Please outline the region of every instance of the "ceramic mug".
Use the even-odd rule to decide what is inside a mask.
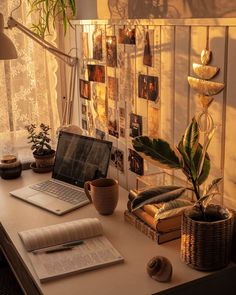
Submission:
[[[85,182],[84,186],[85,192],[87,196],[93,203],[97,211],[102,215],[109,215],[113,213],[117,205],[118,201],[118,190],[119,192],[118,182],[114,179],[104,178],[100,178],[102,179],[98,179],[91,181],[89,181]]]

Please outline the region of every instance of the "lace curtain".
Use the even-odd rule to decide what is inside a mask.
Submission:
[[[9,61],[0,61],[0,138],[1,142],[0,147],[0,154],[4,153],[12,147],[18,149],[27,146],[26,133],[24,128],[26,124],[34,123],[38,125],[42,122],[51,126],[53,135],[60,124],[58,112],[56,86],[57,80],[56,73],[58,65],[54,56],[49,53],[16,28],[5,31],[11,39],[15,45],[18,53],[18,59]],[[23,1],[22,6],[13,13],[13,17],[25,26],[30,27],[32,22],[32,16],[27,14],[31,8],[27,5],[27,1]],[[18,1],[6,0],[0,0],[0,12],[3,13],[5,20],[5,26],[7,23],[7,18],[13,9],[18,5]],[[49,42],[53,43],[56,35],[48,37]]]

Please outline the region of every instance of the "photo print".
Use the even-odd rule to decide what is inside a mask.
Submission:
[[[151,101],[156,101],[158,97],[158,77],[144,75],[140,74],[138,80],[138,96],[141,98],[147,99]]]
[[[113,108],[109,107],[108,110],[108,133],[113,136],[117,138],[119,137],[118,127],[115,111]]]
[[[105,67],[101,65],[87,65],[88,71],[89,81],[99,82],[101,83],[105,83]]]
[[[152,67],[152,62],[153,58],[152,51],[154,40],[154,31],[152,30],[148,30],[145,35],[145,42],[144,51],[143,60],[143,64],[147,66]]]
[[[96,129],[95,131],[95,135],[97,139],[104,140],[105,136],[105,132],[101,131],[103,130]]]
[[[92,37],[93,41],[93,59],[98,60],[102,60],[102,31],[100,30],[98,30],[94,32]]]
[[[82,43],[83,53],[83,57],[84,59],[88,59],[89,57],[89,53],[88,38],[88,34],[87,32],[83,32],[82,35]]]
[[[84,104],[83,103],[81,107],[82,115],[86,115],[87,113],[87,106]]]
[[[117,65],[117,49],[116,40],[116,36],[107,36],[106,39],[106,53],[107,61],[106,59],[107,66],[114,67],[118,66]]]
[[[120,44],[127,44],[134,45],[136,44],[135,29],[125,28],[121,29],[119,29],[119,38],[118,40]]]
[[[107,88],[108,94],[107,92],[108,98],[109,99],[116,101],[118,100],[118,78],[108,76],[107,81]]]
[[[152,138],[158,138],[159,134],[159,111],[158,109],[151,106],[148,106],[148,136]]]
[[[132,113],[130,115],[130,137],[134,137],[141,136],[142,134],[142,116]]]
[[[82,119],[82,129],[87,130],[88,130],[88,126],[87,121],[88,120]]]
[[[124,154],[122,150],[121,152],[121,150],[114,147],[112,147],[111,154],[111,159],[110,157],[111,161],[110,162],[112,166],[116,168],[123,173],[124,173]]]
[[[89,81],[87,81],[80,79],[80,97],[82,97],[82,98],[90,100],[90,85]]]
[[[144,173],[144,161],[142,157],[136,152],[130,149],[129,150],[129,154],[128,159],[130,168],[129,169],[133,172],[139,175],[143,175]]]
[[[106,88],[105,84],[100,84],[92,83],[92,90],[93,88],[92,94],[93,92],[92,99],[93,112],[95,123],[96,128],[103,130],[106,127],[107,123],[107,107],[106,92]]]
[[[125,138],[126,134],[125,129],[126,131],[126,125],[125,112],[125,108],[120,107],[119,110],[119,125],[120,137]]]

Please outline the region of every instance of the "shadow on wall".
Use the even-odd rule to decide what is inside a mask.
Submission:
[[[235,1],[221,0],[155,0],[108,0],[108,6],[110,13],[110,18],[122,18],[120,19],[128,18],[132,19],[137,18],[143,19],[152,18],[201,18],[224,17],[236,17],[236,5]]]
[[[89,19],[98,19],[97,6],[97,0],[76,0],[77,8],[76,19],[80,19],[84,20]]]

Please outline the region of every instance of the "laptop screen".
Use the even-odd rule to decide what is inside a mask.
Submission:
[[[81,187],[83,187],[85,182],[89,180],[93,180],[99,178],[104,178],[107,176],[107,172],[110,158],[110,154],[112,146],[112,142],[97,139],[85,136],[74,134],[61,131],[59,135],[57,148],[55,161],[53,171],[52,178],[59,180]]]

